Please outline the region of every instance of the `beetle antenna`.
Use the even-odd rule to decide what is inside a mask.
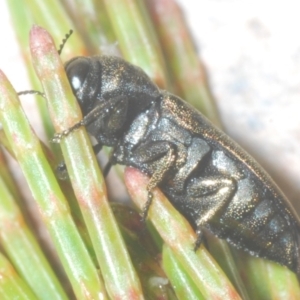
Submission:
[[[34,95],[38,95],[44,97],[42,98],[46,98],[45,94],[39,91],[33,90],[26,90],[17,93],[18,96],[23,95],[27,95],[29,94]],[[71,28],[70,31],[66,34],[64,39],[63,39],[61,44],[60,45],[58,50],[58,54],[60,55],[67,41],[70,37],[72,35],[73,31]]]
[[[35,95],[39,95],[43,97],[44,98],[46,98],[45,94],[39,91],[35,90],[25,90],[17,93],[18,96],[22,95],[26,95],[30,94]]]
[[[63,49],[67,41],[70,37],[72,35],[73,31],[74,30],[70,29],[69,33],[66,34],[64,39],[63,39],[61,44],[60,45],[58,50],[58,54],[61,55]]]

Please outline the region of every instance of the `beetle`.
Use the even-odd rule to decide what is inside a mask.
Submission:
[[[95,56],[93,57],[75,57],[66,63],[65,68],[70,84],[83,113],[82,121],[62,132],[55,135],[54,140],[58,141],[80,126],[86,126],[88,133],[97,139],[96,152],[104,145],[112,147],[110,163],[135,167],[148,175],[150,179],[148,186],[148,200],[143,211],[143,217],[146,217],[152,198],[152,190],[158,185],[173,204],[189,221],[196,231],[197,235],[196,249],[201,243],[203,230],[206,229],[218,237],[226,240],[232,245],[253,255],[271,260],[283,265],[300,275],[300,224],[298,216],[286,198],[268,175],[244,150],[221,131],[213,126],[204,116],[180,98],[157,87],[142,69],[114,56]]]

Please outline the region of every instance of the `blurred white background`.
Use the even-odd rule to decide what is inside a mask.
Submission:
[[[300,212],[300,124],[299,120],[300,104],[300,39],[298,33],[300,26],[299,8],[300,4],[298,0],[188,0],[178,0],[184,12],[202,60],[207,70],[212,91],[215,97],[226,132],[231,136],[256,158],[272,176]],[[28,89],[29,84],[24,64],[21,57],[4,1],[0,1],[0,35],[1,39],[0,62],[0,67],[6,74],[18,91]],[[33,114],[34,104],[30,98],[21,101],[30,113],[30,120],[33,127],[40,136],[43,135],[37,114]]]

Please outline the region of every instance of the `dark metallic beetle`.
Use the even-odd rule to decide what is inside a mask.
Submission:
[[[86,126],[89,133],[95,137],[99,144],[95,147],[99,150],[103,144],[113,147],[111,162],[132,166],[139,169],[150,176],[149,198],[144,212],[145,216],[151,202],[151,190],[158,185],[177,208],[197,230],[199,246],[201,239],[201,232],[204,228],[238,248],[243,249],[253,255],[269,259],[286,266],[300,275],[300,222],[292,207],[271,179],[250,156],[227,136],[215,127],[201,114],[179,98],[165,91],[160,90],[140,68],[136,67],[117,57],[102,56],[100,57],[77,57],[68,62],[65,67],[70,83],[84,115],[83,121],[55,137],[59,139],[81,125]]]

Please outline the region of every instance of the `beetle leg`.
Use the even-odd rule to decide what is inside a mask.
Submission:
[[[60,162],[56,167],[55,172],[57,176],[60,180],[66,180],[68,177],[67,169],[64,161]]]
[[[161,168],[158,168],[153,174],[147,186],[148,195],[146,204],[144,206],[142,213],[142,220],[145,221],[147,217],[148,212],[153,199],[153,195],[152,190],[163,180],[165,175],[167,171],[171,168],[175,161],[174,149],[170,148],[170,150],[168,151],[166,156],[162,159],[161,164]]]
[[[108,160],[102,171],[104,177],[106,178],[111,169],[112,166],[116,164],[115,160],[114,159],[114,153],[115,149],[113,149],[109,157],[108,156]]]
[[[102,172],[103,172],[103,176],[106,178],[112,166],[112,164],[109,160],[104,167],[104,168]]]
[[[100,143],[96,143],[98,144],[93,145],[93,150],[96,156],[101,150],[103,145]]]
[[[198,251],[197,250],[200,246],[202,243],[204,239],[204,237],[203,230],[199,228],[197,228],[196,231],[196,237],[197,235],[196,241],[194,247],[194,251]]]
[[[68,178],[67,171],[67,169],[64,161],[63,161],[59,163],[56,168],[56,173],[59,179],[64,180]],[[93,145],[93,150],[95,154],[96,156],[101,149],[102,149],[102,144],[100,143],[96,143],[98,144]]]
[[[111,160],[110,158],[104,167],[102,172],[104,177],[106,178],[113,164],[111,161]],[[103,144],[99,143],[95,145],[94,144],[93,149],[95,154],[96,154],[102,149],[102,145]]]
[[[200,245],[202,241],[202,228],[214,219],[220,215],[230,202],[236,190],[236,184],[235,180],[229,177],[215,175],[198,179],[188,186],[188,194],[190,198],[195,200],[195,205],[197,201],[197,209],[192,203],[189,209],[195,213],[195,217],[197,230],[197,236],[198,236],[195,247],[197,249]]]
[[[108,102],[104,99],[100,99],[98,104],[95,108],[85,115],[83,119],[69,128],[61,132],[54,135],[52,142],[59,143],[61,139],[69,134],[73,131],[83,126],[88,126],[97,120],[101,120],[107,116],[112,114],[112,112],[117,113],[120,111],[124,114],[118,118],[123,121],[126,115],[124,112],[127,110],[128,98],[121,96],[113,98]],[[94,135],[93,130],[89,130],[90,135]],[[113,120],[118,119],[117,117]],[[121,126],[120,124],[117,125]]]
[[[152,190],[161,182],[162,182],[170,168],[176,163],[176,154],[174,145],[168,142],[164,141],[152,141],[139,146],[133,153],[133,158],[134,162],[137,166],[145,164],[149,164],[152,169],[152,175],[149,182],[147,186],[148,196],[146,204],[144,206],[142,213],[142,220],[145,220],[147,216],[149,208],[152,202],[153,197]]]

